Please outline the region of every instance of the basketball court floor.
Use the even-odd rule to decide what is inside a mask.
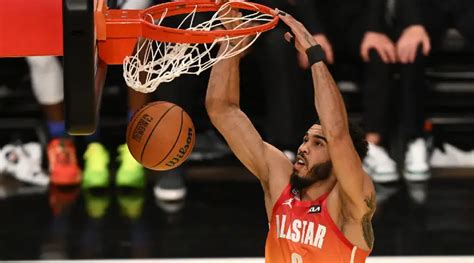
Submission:
[[[81,260],[88,262],[95,260],[146,262],[263,262],[265,240],[267,231],[262,192],[258,183],[232,158],[228,160],[196,165],[188,165],[186,181],[188,193],[184,202],[162,203],[154,197],[152,188],[156,174],[149,174],[148,187],[144,190],[118,189],[112,186],[108,189],[97,192],[82,191],[78,188],[51,188],[28,187],[2,178],[0,193],[0,260],[48,261],[53,260]],[[446,178],[438,176],[423,184],[400,183],[391,185],[377,186],[377,197],[378,207],[373,222],[375,233],[375,245],[372,255],[367,262],[474,262],[474,249],[472,241],[474,237],[474,180],[470,178]]]

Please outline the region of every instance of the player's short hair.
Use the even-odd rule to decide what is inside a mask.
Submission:
[[[368,150],[368,143],[365,136],[365,133],[359,125],[349,120],[349,131],[354,147],[360,158],[362,160],[366,157]],[[318,119],[315,124],[321,125],[319,119]]]

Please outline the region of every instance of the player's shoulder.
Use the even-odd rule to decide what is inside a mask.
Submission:
[[[270,144],[265,142],[264,159],[266,163],[267,167],[268,175],[269,180],[276,179],[286,186],[293,172],[293,164],[284,153],[274,146]]]
[[[268,164],[272,164],[272,165],[277,167],[287,172],[289,171],[291,174],[292,168],[292,163],[288,157],[280,150],[274,146],[266,142],[264,142],[265,148],[265,155],[264,157]]]

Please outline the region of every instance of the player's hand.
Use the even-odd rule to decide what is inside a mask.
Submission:
[[[322,48],[325,53],[326,61],[327,63],[332,64],[334,63],[334,57],[332,47],[329,41],[324,34],[317,34],[313,35],[313,37],[316,41],[317,43],[321,45]],[[304,53],[298,52],[298,63],[301,68],[305,69],[309,67],[309,64],[308,59],[306,53]]]
[[[307,49],[313,46],[318,44],[313,37],[303,25],[303,24],[298,21],[288,14],[277,9],[276,9],[271,12],[275,15],[278,15],[281,20],[288,26],[290,27],[291,33],[289,32],[285,33],[284,37],[286,41],[291,43],[294,39],[296,49],[301,53],[305,54]]]
[[[424,27],[420,25],[414,25],[406,28],[403,32],[401,36],[398,40],[396,44],[396,49],[399,61],[401,64],[414,63],[416,56],[419,45],[422,45],[422,51],[425,56],[429,54],[430,50],[431,50],[430,39]]]
[[[385,34],[376,32],[369,31],[365,33],[361,46],[360,51],[362,57],[365,62],[369,62],[370,58],[369,57],[369,51],[374,48],[381,58],[384,63],[397,63],[396,54],[396,49],[394,44]]]

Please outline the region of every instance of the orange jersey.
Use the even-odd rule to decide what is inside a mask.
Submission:
[[[300,201],[296,192],[291,190],[291,185],[288,185],[279,198],[273,208],[269,231],[266,242],[265,254],[266,256],[266,263],[312,263],[316,262],[327,263],[360,263],[364,262],[370,252],[359,248],[350,243],[332,220],[327,209],[326,204],[327,193],[314,201]]]

